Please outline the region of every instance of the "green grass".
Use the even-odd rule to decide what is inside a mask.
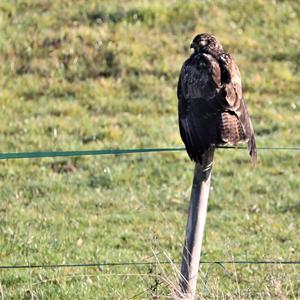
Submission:
[[[183,146],[178,133],[176,88],[178,75],[183,62],[190,53],[189,44],[195,33],[212,32],[235,57],[242,74],[245,100],[251,113],[259,146],[299,146],[300,107],[298,94],[300,82],[300,7],[296,1],[149,1],[95,1],[1,0],[0,5],[0,152]],[[180,260],[193,168],[185,152],[137,155],[0,161],[0,265],[27,264],[148,261],[170,257],[175,261]],[[203,260],[274,260],[299,260],[300,200],[300,157],[297,152],[260,151],[258,167],[252,168],[246,151],[218,150],[216,154],[203,251]],[[164,299],[170,291],[169,280],[176,284],[173,266],[162,265],[155,268],[138,266],[66,269],[0,270],[0,299],[130,299]],[[300,296],[299,266],[235,266],[203,265],[198,286],[199,296],[204,299],[296,299]]]

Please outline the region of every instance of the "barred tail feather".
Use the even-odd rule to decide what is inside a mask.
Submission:
[[[252,163],[254,166],[257,162],[257,154],[256,143],[254,135],[251,135],[251,136],[248,141],[248,147],[249,153],[251,157]]]

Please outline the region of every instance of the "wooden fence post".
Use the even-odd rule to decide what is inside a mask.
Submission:
[[[210,187],[211,173],[214,149],[211,149],[203,155],[203,161],[202,165],[196,163],[195,167],[192,190],[189,207],[188,219],[186,227],[186,233],[182,257],[181,271],[179,284],[181,293],[178,299],[195,300],[197,279],[200,259],[201,249],[204,231],[207,209],[208,199]]]

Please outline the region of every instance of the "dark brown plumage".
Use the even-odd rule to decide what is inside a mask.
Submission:
[[[179,103],[178,101],[179,123],[180,133],[190,158],[196,162],[202,163],[202,156],[208,149],[212,149],[216,146],[225,144],[236,145],[240,142],[247,142],[249,151],[253,162],[255,163],[257,159],[257,154],[253,128],[250,117],[242,97],[242,90],[240,74],[238,68],[230,54],[225,53],[222,46],[213,35],[205,33],[195,36],[190,48],[194,48],[194,53],[185,62],[182,67],[179,79],[177,92]]]

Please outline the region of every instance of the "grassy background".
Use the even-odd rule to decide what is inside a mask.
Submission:
[[[1,0],[0,5],[0,148],[1,152],[181,146],[177,123],[176,83],[181,66],[190,53],[189,44],[195,33],[212,32],[235,57],[242,73],[245,100],[251,113],[259,146],[299,146],[300,104],[298,95],[300,80],[300,7],[296,1],[158,1],[133,1]],[[16,160],[0,162],[0,265],[22,264],[145,261],[170,257],[175,261],[180,260],[193,168],[185,153],[167,153],[110,157]],[[300,158],[297,152],[260,151],[258,168],[252,168],[246,152],[218,150],[216,154],[203,252],[203,260],[226,259],[272,259],[299,260],[300,200]],[[167,265],[156,267],[109,267],[86,269],[0,270],[0,299],[163,299],[168,296],[170,290],[166,278],[176,283],[174,270]],[[198,289],[203,299],[297,299],[300,295],[299,266],[230,266],[206,265],[202,268]]]

